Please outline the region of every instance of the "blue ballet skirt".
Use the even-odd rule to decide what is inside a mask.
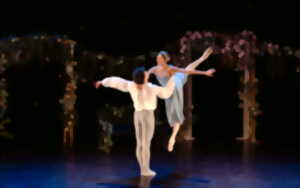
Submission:
[[[183,73],[179,72],[177,72],[173,75],[175,82],[175,87],[174,92],[170,98],[166,99],[165,100],[166,112],[168,121],[170,126],[172,126],[176,123],[182,124],[183,123],[185,119],[183,111],[184,100],[183,89],[184,85],[187,81],[187,75]],[[159,82],[162,86],[166,86],[167,83],[169,79],[169,77],[156,77]]]

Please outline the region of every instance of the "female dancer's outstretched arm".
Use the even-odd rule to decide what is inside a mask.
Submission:
[[[176,67],[172,67],[170,68],[171,70],[169,72],[171,75],[175,73],[176,72],[180,72],[190,75],[202,75],[210,77],[212,77],[215,72],[215,69],[213,68],[209,69],[205,71],[193,70],[189,70],[181,68]]]
[[[203,54],[202,56],[195,61],[191,63],[187,66],[185,68],[181,68],[174,66],[169,66],[166,61],[162,61],[161,64],[161,65],[166,72],[168,72],[169,76],[173,76],[172,75],[177,72],[181,72],[190,75],[202,75],[209,76],[211,77],[215,71],[215,69],[210,69],[206,71],[201,71],[195,70],[197,67],[199,65],[207,59],[212,53],[213,52],[212,48],[208,48]],[[156,68],[154,67],[149,70],[151,73],[156,71]]]

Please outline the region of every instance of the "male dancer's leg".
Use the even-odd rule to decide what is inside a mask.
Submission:
[[[143,171],[145,171],[143,167],[144,165],[142,159],[142,137],[143,139],[142,132],[142,127],[140,121],[140,112],[134,112],[134,124],[135,128],[136,144],[136,155],[138,163],[140,168],[141,174],[146,173]]]
[[[151,151],[150,153],[151,142],[154,132],[154,115],[153,111],[137,111],[139,112],[135,112],[134,119],[137,146],[136,144],[136,155],[141,171],[141,175],[144,176],[152,176],[156,174],[155,172],[150,169],[150,159]]]
[[[143,140],[143,161],[145,161],[145,167],[147,170],[147,174],[150,175],[155,175],[156,173],[150,169],[151,150],[151,142],[154,134],[155,126],[154,112],[151,110],[152,111],[146,110],[148,111],[144,111],[143,121],[144,119],[143,125],[145,129],[145,136]]]

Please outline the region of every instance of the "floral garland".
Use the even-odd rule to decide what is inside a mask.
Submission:
[[[68,58],[67,56],[74,57],[74,48],[75,42],[71,40],[67,39],[67,37],[63,36],[33,35],[29,35],[22,37],[13,37],[2,39],[0,41],[0,76],[4,73],[7,67],[14,63],[21,62],[19,57],[22,51],[29,49],[34,48],[38,49],[37,53],[41,52],[42,45],[46,43],[56,42],[59,44],[63,45],[65,50],[70,50],[70,54],[65,56],[68,60],[65,61],[66,68],[66,75],[67,73],[69,82],[66,86],[64,98],[59,101],[63,104],[64,113],[65,127],[71,126],[75,124],[75,111],[74,106],[76,99],[76,92],[75,94],[76,86],[76,81],[77,77],[75,75],[74,67],[77,63]],[[2,77],[0,81],[0,119],[4,122],[1,124],[8,123],[8,120],[3,120],[5,112],[7,106],[6,99],[8,95],[6,88],[6,80]],[[45,57],[46,61],[50,57]]]
[[[214,47],[214,55],[219,55],[226,60],[225,63],[229,64],[231,68],[235,70],[243,73],[241,79],[242,88],[238,93],[240,98],[243,102],[238,106],[243,108],[247,108],[250,114],[250,125],[251,129],[250,134],[254,135],[254,141],[255,139],[255,133],[252,132],[256,129],[251,127],[253,122],[255,122],[255,119],[261,112],[259,108],[259,104],[256,100],[258,89],[258,80],[255,74],[255,59],[256,55],[260,53],[258,46],[257,37],[253,32],[249,31],[244,31],[240,33],[235,35],[231,35],[204,31],[205,32],[192,32],[188,31],[180,40],[180,49],[179,51],[182,56],[181,60],[189,59],[191,55],[191,48],[195,48],[199,50],[203,50],[208,47]]]
[[[8,94],[6,90],[6,79],[4,78],[3,77],[0,81],[0,118],[1,120],[4,116],[5,111],[7,107],[7,103],[6,99],[8,96]],[[7,61],[4,54],[1,54],[0,59],[0,73],[1,75],[4,71],[5,73]]]
[[[205,31],[203,32],[194,32],[188,31],[179,41],[180,48],[179,53],[182,55],[181,60],[185,60],[191,57],[191,49],[196,49],[199,51],[203,50],[208,47],[214,47],[214,54],[222,57],[221,61],[228,67],[232,68],[236,71],[241,72],[241,88],[238,92],[239,97],[244,103],[239,104],[239,108],[246,108],[249,112],[251,128],[250,134],[255,134],[255,118],[262,113],[260,109],[260,104],[255,100],[258,92],[258,79],[256,78],[255,65],[256,56],[282,56],[283,54],[296,57],[300,59],[300,50],[294,51],[290,46],[281,47],[277,44],[269,42],[258,42],[256,35],[251,31],[243,31],[237,34],[225,34]],[[298,65],[296,71],[298,74],[300,71],[300,65]]]
[[[74,142],[74,129],[76,122],[76,111],[75,106],[77,98],[76,92],[77,86],[77,75],[75,69],[77,62],[73,60],[74,56],[74,49],[76,42],[71,40],[66,40],[64,41],[60,41],[67,47],[65,48],[69,50],[70,58],[70,59],[66,61],[65,68],[68,77],[68,81],[70,81],[66,84],[65,93],[63,99],[60,100],[60,102],[63,106],[64,112],[64,140],[65,146],[67,143],[72,146]],[[69,135],[69,143],[67,142],[67,138]]]
[[[104,151],[107,153],[109,153],[111,148],[113,145],[112,136],[113,128],[112,128],[113,126],[111,122],[100,119],[99,118],[98,122],[100,126],[100,135],[101,139],[99,140],[98,147],[99,150]]]
[[[256,35],[251,31],[243,31],[240,33],[234,35],[211,32],[206,31],[202,32],[197,31],[195,32],[188,31],[180,40],[180,48],[179,52],[183,57],[182,59],[186,58],[189,47],[190,48],[204,49],[210,46],[214,47],[214,54],[223,56],[223,59],[227,59],[226,64],[234,64],[233,68],[237,71],[246,73],[242,77],[242,87],[243,91],[238,92],[241,100],[245,100],[257,95],[257,85],[258,81],[255,76],[255,72],[253,72],[255,68],[255,56],[262,53],[265,49],[270,53],[279,53],[279,45],[271,43],[268,43],[267,48],[259,47]],[[252,115],[255,116],[259,115],[261,113],[259,109],[259,105],[260,104],[256,103],[249,107]],[[290,47],[286,47],[286,52],[290,55],[294,54]]]
[[[5,78],[1,78],[0,81],[0,136],[8,139],[12,139],[14,138],[12,134],[6,130],[5,125],[10,123],[10,120],[7,118],[5,118],[5,114],[7,107],[7,100],[8,94],[6,88],[6,80]],[[5,54],[1,54],[0,59],[0,75],[4,73],[6,69],[7,63],[7,59],[5,58]]]

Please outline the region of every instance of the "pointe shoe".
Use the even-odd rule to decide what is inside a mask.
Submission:
[[[175,139],[170,139],[168,143],[168,151],[171,152],[174,150]]]

